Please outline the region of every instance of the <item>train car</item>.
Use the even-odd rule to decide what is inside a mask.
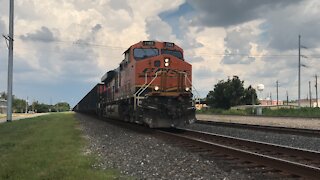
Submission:
[[[100,100],[102,93],[102,88],[105,86],[101,83],[98,83],[98,84],[94,86],[95,87],[88,92],[81,100],[73,109],[73,111],[75,111],[89,114],[93,114],[93,115],[97,114],[99,107],[97,106]]]
[[[185,61],[183,54],[183,49],[171,42],[141,41],[128,48],[124,53],[124,58],[116,69],[107,72],[101,79],[98,90],[97,101],[95,106],[97,115],[107,118],[112,118],[147,125],[152,128],[167,127],[174,127],[189,124],[195,121],[195,108],[192,99],[192,65]]]

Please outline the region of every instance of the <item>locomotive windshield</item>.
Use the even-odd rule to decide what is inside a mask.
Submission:
[[[181,52],[179,51],[174,50],[162,49],[161,52],[161,54],[168,54],[176,57],[182,60],[183,60],[183,56]]]
[[[138,60],[143,59],[150,57],[156,56],[159,55],[159,50],[155,48],[138,48],[134,49],[134,58]]]

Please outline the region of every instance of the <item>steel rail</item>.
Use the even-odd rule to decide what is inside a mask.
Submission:
[[[263,143],[255,141],[250,141],[238,138],[235,138],[227,136],[223,136],[211,133],[207,133],[185,129],[179,129],[179,132],[170,132],[163,130],[159,130],[158,132],[166,135],[180,139],[196,145],[201,148],[220,152],[258,164],[263,165],[268,167],[286,172],[299,177],[310,179],[318,179],[320,174],[320,163],[316,166],[301,163],[279,157],[279,151],[281,155],[282,154],[287,154],[290,156],[299,157],[305,160],[320,160],[320,153],[315,151],[310,151],[271,144],[267,143]],[[270,152],[265,154],[260,152],[256,149],[264,149],[270,151]],[[250,146],[253,148],[242,148],[242,145],[246,147]],[[270,153],[271,152],[275,152],[276,156]],[[234,145],[230,145],[230,141],[232,141]]]
[[[298,135],[303,136],[316,137],[320,137],[320,130],[311,129],[295,128],[283,127],[275,126],[255,125],[251,124],[235,123],[221,122],[202,120],[197,120],[196,123],[201,124],[205,124],[215,126],[229,127],[236,128],[246,129],[262,131],[267,132],[271,132],[285,134]]]

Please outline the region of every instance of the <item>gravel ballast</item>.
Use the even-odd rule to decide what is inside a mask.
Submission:
[[[282,145],[292,147],[310,150],[319,151],[320,151],[320,138],[303,136],[294,135],[280,134],[268,132],[263,132],[254,130],[234,128],[214,126],[210,125],[200,124],[193,124],[186,127],[189,129],[207,132],[224,135],[240,138],[258,141]]]
[[[122,128],[116,125],[100,120],[80,114],[75,114],[76,118],[79,120],[81,128],[85,136],[89,141],[87,152],[97,155],[99,158],[99,163],[94,165],[97,168],[107,169],[112,168],[119,169],[124,176],[131,176],[137,179],[226,179],[251,179],[264,178],[264,176],[258,173],[257,174],[247,173],[241,170],[232,168],[224,165],[223,162],[216,161],[215,159],[206,159],[197,154],[171,144],[164,140],[155,137],[151,134],[138,132],[131,130]]]
[[[266,132],[254,130],[239,128],[225,127],[209,125],[195,123],[187,127],[187,128],[195,130],[202,131],[219,134],[235,137],[246,139],[271,143],[292,147],[305,149],[309,150],[320,151],[320,137],[312,137],[295,135],[285,134],[281,134],[270,132]],[[258,118],[254,120],[253,116],[249,118],[251,118],[250,124],[261,124],[265,125],[267,121],[278,120],[278,122],[280,118],[265,118],[268,120],[264,121]],[[240,120],[247,121],[248,117],[244,116],[227,116],[230,122],[234,122],[233,120],[234,118],[236,122]],[[282,119],[282,123],[290,124],[291,119]],[[210,116],[216,119],[213,121],[219,121],[217,118],[221,116]],[[304,126],[303,121],[300,124],[300,126]],[[311,119],[308,121],[312,121]],[[296,119],[293,120],[297,121]],[[297,122],[294,123],[298,124]]]

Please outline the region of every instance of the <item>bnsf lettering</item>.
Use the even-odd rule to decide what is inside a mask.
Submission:
[[[166,72],[170,77],[175,77],[180,71],[176,69],[159,68],[145,68],[139,75],[139,77],[145,77],[145,74],[147,74],[147,77],[154,77],[156,72],[162,71]],[[185,71],[181,71],[186,73],[189,74],[190,74],[190,71],[184,70]]]

